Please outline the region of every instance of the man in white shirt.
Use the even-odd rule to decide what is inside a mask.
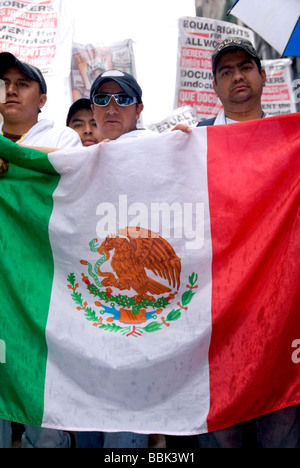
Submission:
[[[4,52],[0,54],[0,78],[5,82],[6,92],[6,102],[0,104],[0,112],[3,117],[3,121],[0,125],[0,130],[2,135],[17,143],[27,146],[36,146],[54,148],[62,148],[82,146],[81,141],[77,133],[69,127],[57,127],[52,120],[43,119],[39,120],[39,115],[47,100],[47,88],[45,80],[39,69],[29,64],[20,61],[13,55],[7,52]],[[5,171],[8,167],[3,160],[0,163],[0,173]]]
[[[141,129],[137,130],[137,122],[144,107],[142,101],[142,90],[133,76],[125,72],[117,70],[108,70],[98,76],[92,85],[90,93],[90,99],[92,106],[93,114],[102,140],[115,140],[121,138],[135,138],[149,134],[153,134],[153,132]],[[148,448],[148,435],[125,432],[110,433],[106,432],[98,433],[84,433],[78,432],[76,436],[78,448]]]
[[[0,78],[5,81],[6,93],[6,102],[0,104],[0,112],[3,117],[3,121],[0,125],[1,134],[14,142],[29,146],[56,148],[82,147],[81,139],[75,131],[67,127],[56,127],[53,121],[44,119],[38,120],[38,116],[47,100],[47,88],[45,80],[39,69],[24,62],[19,61],[15,56],[4,51],[0,56]],[[23,441],[23,447],[52,448],[66,448],[70,446],[70,436],[65,432],[26,426]],[[0,447],[11,447],[11,422],[0,420]],[[7,171],[8,165],[4,160],[0,159],[0,173]]]
[[[103,139],[115,140],[121,137],[126,138],[134,137],[134,138],[154,133],[149,130],[141,129],[137,129],[137,123],[143,110],[144,106],[142,102],[142,91],[139,85],[133,76],[125,72],[118,70],[108,70],[98,76],[92,85],[90,95],[90,99],[95,120],[100,133]]]

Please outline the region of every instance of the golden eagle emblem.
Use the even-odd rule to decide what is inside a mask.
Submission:
[[[95,327],[112,332],[119,332],[126,336],[141,336],[145,333],[151,333],[161,330],[164,326],[169,327],[171,323],[180,319],[182,312],[187,310],[197,288],[198,275],[194,272],[188,276],[188,283],[180,298],[175,299],[179,292],[181,276],[181,260],[177,255],[170,243],[158,234],[142,227],[128,227],[119,230],[118,235],[108,235],[100,245],[97,239],[93,239],[89,244],[92,252],[100,254],[100,258],[93,265],[86,260],[80,260],[81,264],[86,266],[89,274],[81,273],[82,281],[86,286],[89,293],[94,299],[94,305],[100,311],[97,311],[84,299],[74,273],[68,275],[68,288],[72,291],[71,295],[72,299],[77,305],[77,310],[83,312],[87,320],[93,323]],[[134,291],[134,295],[128,293],[130,289]]]
[[[160,295],[172,291],[169,287],[149,277],[146,270],[148,270],[167,281],[169,286],[179,289],[180,283],[181,261],[170,244],[163,238],[157,234],[147,229],[136,227],[128,227],[119,231],[119,236],[108,236],[98,248],[98,252],[102,255],[106,254],[106,261],[111,257],[111,267],[114,273],[108,272],[103,272],[98,267],[98,273],[102,278],[102,285],[106,287],[114,287],[120,290],[128,290],[133,289],[137,294],[134,300],[139,301],[145,299],[154,300],[154,297],[147,295]]]

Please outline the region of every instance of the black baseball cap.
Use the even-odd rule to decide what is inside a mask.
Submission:
[[[87,109],[91,110],[91,103],[89,98],[81,98],[77,100],[70,106],[68,113],[66,121],[66,125],[68,126],[74,114],[79,110],[83,109]]]
[[[2,52],[0,55],[0,77],[1,79],[8,68],[13,67],[17,67],[20,71],[22,73],[29,78],[35,81],[39,84],[42,94],[47,94],[47,86],[44,78],[40,70],[36,67],[30,64],[23,62],[18,59],[12,54],[8,52]]]
[[[213,74],[215,75],[216,70],[218,62],[222,55],[230,50],[239,49],[243,50],[250,56],[254,59],[258,66],[259,70],[261,70],[261,62],[259,57],[253,45],[249,40],[242,38],[234,37],[230,37],[232,38],[227,38],[220,43],[215,49],[212,54],[212,64]]]
[[[124,91],[128,96],[137,98],[138,103],[142,103],[142,91],[140,87],[135,78],[131,75],[127,73],[120,70],[112,69],[113,70],[108,70],[100,74],[95,80],[92,85],[90,93],[90,99],[92,103],[94,97],[97,93],[99,88],[104,82],[113,81],[117,83]]]

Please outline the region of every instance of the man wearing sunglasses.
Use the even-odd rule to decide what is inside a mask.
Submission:
[[[137,122],[144,107],[142,101],[142,90],[133,76],[125,72],[117,70],[108,70],[99,75],[92,85],[90,95],[91,106],[93,111],[94,118],[101,136],[102,140],[115,140],[119,138],[128,136],[137,137],[146,133],[154,133],[148,130],[137,130]],[[129,432],[118,432],[114,433],[102,432],[98,433],[92,432],[76,432],[77,448],[148,448],[148,435]]]
[[[130,134],[130,136],[138,136],[145,133],[137,130],[137,122],[144,107],[142,100],[142,90],[133,76],[125,72],[118,70],[108,70],[98,76],[92,85],[90,95],[94,117],[101,135],[103,139],[114,140],[124,135]]]

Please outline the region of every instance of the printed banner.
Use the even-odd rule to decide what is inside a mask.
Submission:
[[[299,188],[300,160],[299,113],[230,125],[193,129],[189,136],[180,131],[124,138],[90,147],[47,154],[20,147],[0,136],[1,153],[10,162],[9,171],[0,179],[0,383],[0,418],[39,426],[79,431],[128,431],[140,433],[195,434],[220,429],[299,403],[300,279],[299,249],[300,245]]]
[[[267,76],[266,85],[264,88],[262,98],[262,106],[264,111],[270,115],[277,115],[291,113],[296,113],[296,104],[294,101],[293,96],[294,88],[293,90],[292,69],[292,59],[278,59],[276,60],[262,60],[262,66],[266,71]]]
[[[213,78],[211,60],[211,55],[216,45],[229,36],[234,36],[248,39],[255,45],[254,34],[252,30],[227,22],[206,18],[194,17],[182,17],[179,22],[178,58],[175,103],[176,107],[188,105],[194,109],[199,121],[216,116],[222,106],[213,89]],[[296,106],[293,100],[292,73],[291,68],[291,59],[281,59],[279,60],[263,60],[261,65],[265,68],[267,75],[267,83],[262,96],[263,109],[270,115],[278,115],[296,112]]]
[[[86,44],[73,44],[71,71],[71,78],[73,98],[74,101],[82,97],[89,97],[91,85],[98,75],[109,69],[118,69],[136,76],[135,69],[134,55],[132,43],[132,40],[127,40],[110,46],[105,46]]]
[[[197,126],[198,122],[197,116],[195,111],[192,107],[188,106],[184,106],[176,109],[165,119],[158,123],[154,123],[147,126],[150,130],[160,133],[167,132],[171,130],[178,124],[186,124],[192,127]]]
[[[216,46],[223,40],[229,36],[234,36],[248,39],[254,44],[254,35],[252,31],[246,28],[231,23],[218,20],[200,17],[182,17],[179,21],[178,55],[175,100],[174,106],[177,107],[188,105],[194,108],[197,114],[198,120],[203,120],[217,115],[222,106],[213,89],[213,78],[211,60],[212,53]]]
[[[57,53],[57,33],[61,4],[61,0],[36,0],[19,2],[10,0],[2,0],[0,3],[0,52],[6,51],[15,55],[21,60],[27,62],[40,68],[43,74],[52,71],[52,65]]]
[[[70,17],[71,2],[60,0],[28,0],[22,1],[0,0],[0,52],[10,52],[20,60],[31,64],[39,68],[43,74],[47,84],[47,102],[42,111],[43,118],[53,119],[57,125],[65,125],[67,112],[71,102],[70,77],[70,70],[73,27]]]

